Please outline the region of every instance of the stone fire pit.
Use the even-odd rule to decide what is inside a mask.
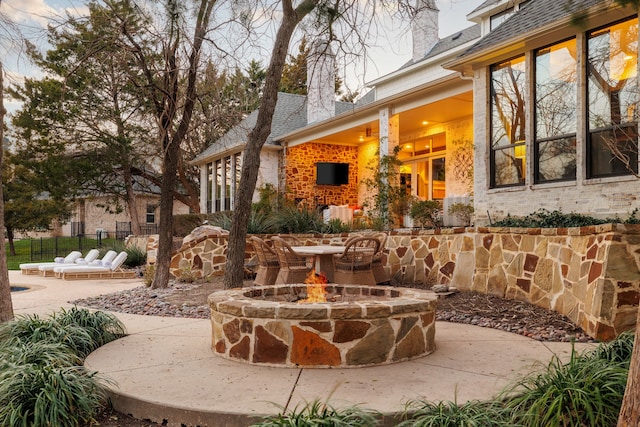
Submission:
[[[281,367],[358,367],[394,363],[427,355],[435,351],[435,312],[437,297],[431,292],[412,289],[381,286],[326,285],[328,303],[298,303],[306,296],[307,284],[247,288],[215,292],[209,296],[212,326],[212,347],[215,353],[228,359],[261,365]]]

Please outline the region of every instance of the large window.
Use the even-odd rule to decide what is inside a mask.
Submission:
[[[638,20],[634,18],[588,33],[588,62],[587,66],[588,88],[588,131],[587,154],[587,173],[589,178],[623,175],[638,172],[638,138],[636,106],[639,100],[639,96],[637,80]]]
[[[573,39],[536,51],[535,80],[535,170],[534,174],[536,182],[545,182],[575,179],[576,175],[577,84],[577,62],[576,41]]]
[[[519,185],[524,184],[526,159],[525,120],[525,109],[526,77],[524,55],[505,62],[492,66],[491,73],[491,187],[497,187]]]

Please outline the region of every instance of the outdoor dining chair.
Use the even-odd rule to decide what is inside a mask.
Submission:
[[[334,259],[334,282],[340,284],[349,284],[372,285],[376,283],[372,268],[373,257],[379,251],[380,241],[374,237],[360,237],[350,241],[341,255],[336,255]]]
[[[383,263],[384,251],[388,237],[386,233],[382,232],[374,233],[372,237],[374,237],[378,239],[380,243],[379,248],[377,252],[374,256],[372,262],[372,271],[375,278],[376,284],[381,284],[390,282],[390,276]]]
[[[252,236],[249,238],[258,259],[258,264],[257,273],[253,283],[260,286],[269,285],[274,285],[280,268],[280,263],[277,254],[273,248],[269,246],[266,241],[256,236]]]
[[[278,257],[280,268],[276,278],[275,284],[283,284],[304,283],[308,275],[314,269],[314,265],[308,257],[297,254],[283,238],[276,236],[272,237],[273,247]]]

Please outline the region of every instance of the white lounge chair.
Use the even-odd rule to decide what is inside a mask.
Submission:
[[[53,262],[24,263],[20,264],[19,267],[22,274],[28,275],[39,274],[39,267],[45,265],[50,265],[59,266],[63,264],[73,264],[76,260],[82,256],[82,253],[78,251],[72,251],[65,257],[55,258]]]
[[[69,265],[85,265],[90,264],[96,261],[99,254],[99,249],[91,249],[86,255],[85,257],[81,257],[77,259]],[[41,276],[48,277],[54,277],[54,268],[62,265],[54,263],[54,264],[39,265],[38,272]],[[114,256],[115,258],[115,251]]]
[[[78,265],[74,266],[60,266],[54,269],[56,277],[67,280],[80,279],[118,278],[135,278],[137,273],[133,270],[124,270],[121,268],[127,257],[127,253],[124,251],[118,254],[110,265],[104,261],[100,263],[104,265],[90,265],[82,266]]]

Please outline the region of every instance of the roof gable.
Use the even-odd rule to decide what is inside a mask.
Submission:
[[[277,137],[291,132],[307,125],[307,96],[279,92],[271,127],[271,132],[264,145],[273,145],[278,146]],[[259,109],[256,109],[219,139],[213,143],[193,160],[193,163],[198,164],[217,154],[236,149],[241,149],[246,144],[250,132],[256,126]],[[354,104],[345,102],[336,102],[335,114],[340,114],[354,108]]]

